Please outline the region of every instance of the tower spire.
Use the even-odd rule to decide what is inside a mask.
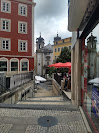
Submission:
[[[58,30],[57,32],[57,38],[58,36]]]
[[[41,31],[40,33],[40,38],[41,36]]]

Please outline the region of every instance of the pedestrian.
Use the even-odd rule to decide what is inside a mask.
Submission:
[[[65,85],[64,86],[66,92],[67,90],[68,80],[68,76],[66,74],[64,75],[65,81]]]

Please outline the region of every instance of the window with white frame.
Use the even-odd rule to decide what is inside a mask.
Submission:
[[[18,47],[20,48],[18,48],[21,53],[22,51],[25,52],[27,52],[27,41],[19,40],[19,46]]]
[[[27,34],[27,23],[25,22],[19,22],[18,26],[19,25],[18,27],[19,33]]]
[[[29,62],[25,61],[21,63],[21,70],[24,71],[28,71],[28,63]]]
[[[7,61],[0,61],[0,71],[7,71]]]
[[[60,48],[58,48],[58,52],[60,52]]]
[[[7,0],[1,0],[1,12],[10,13],[11,13],[11,2]]]
[[[1,30],[4,31],[10,32],[11,30],[11,21],[8,19],[1,19]]]
[[[10,39],[8,39],[2,38],[1,41],[1,49],[4,50],[10,50]]]
[[[55,48],[55,52],[57,52],[57,48]]]
[[[23,4],[19,4],[18,14],[22,16],[27,16],[27,5]]]
[[[11,61],[11,71],[18,71],[18,61]]]

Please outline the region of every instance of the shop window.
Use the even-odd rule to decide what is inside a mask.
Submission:
[[[16,61],[11,61],[11,71],[18,71],[18,62]]]
[[[28,62],[22,62],[22,71],[28,71]]]
[[[89,115],[90,117],[93,122],[94,126],[99,133],[99,128],[96,127],[98,127],[99,127],[99,33],[96,31],[99,31],[99,22],[94,29],[92,31],[86,38],[87,39],[83,40],[82,47],[82,104],[84,108],[88,113],[88,117]]]
[[[7,71],[7,61],[0,61],[0,71]]]

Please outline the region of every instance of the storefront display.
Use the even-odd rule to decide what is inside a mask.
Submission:
[[[88,36],[84,39],[83,38],[82,45],[82,73],[81,77],[82,85],[82,105],[87,114],[92,125],[96,133],[99,133],[99,23],[98,23]]]

